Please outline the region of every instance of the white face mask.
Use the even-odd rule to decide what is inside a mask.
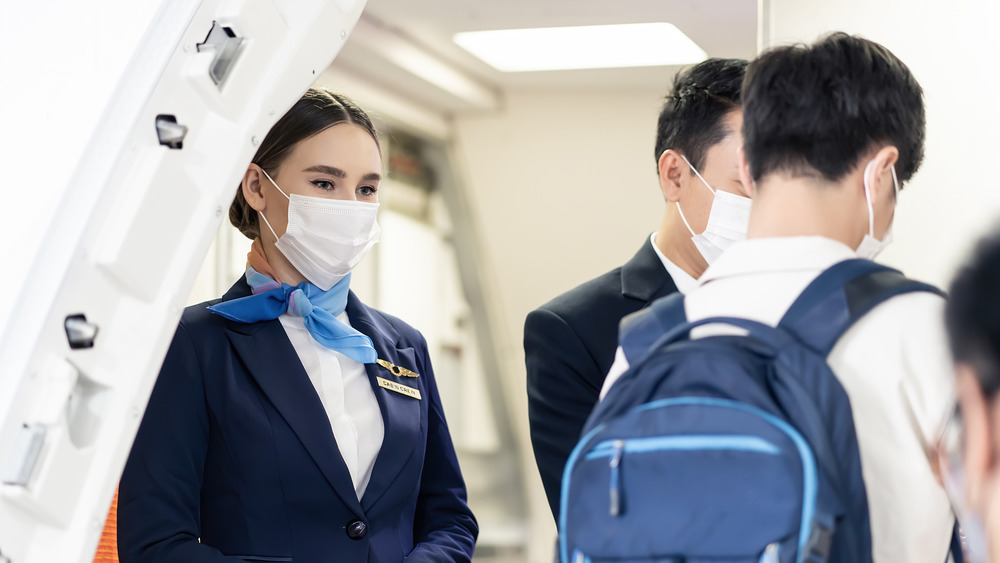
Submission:
[[[867,204],[869,228],[869,233],[865,234],[862,241],[856,250],[856,254],[861,258],[872,260],[893,241],[892,228],[891,223],[882,240],[876,239],[874,235],[874,215],[870,189],[868,179],[869,172],[875,161],[873,160],[866,166],[863,179]],[[893,166],[891,170],[895,192],[895,196],[898,198],[899,189],[898,182],[895,170]]]
[[[699,252],[709,265],[734,243],[744,240],[748,229],[751,204],[751,199],[721,190],[713,189],[687,159],[682,154],[681,156],[694,173],[713,194],[714,198],[705,230],[702,234],[695,234],[685,217],[678,201],[677,206],[682,220],[692,236],[692,240]]]
[[[274,245],[306,279],[324,291],[328,290],[347,275],[379,240],[380,230],[376,221],[377,203],[338,200],[298,195],[287,196],[264,170],[264,175],[289,200],[287,228],[284,234],[279,238],[264,215],[260,214],[277,241]]]

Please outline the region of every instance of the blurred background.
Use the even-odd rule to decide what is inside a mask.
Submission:
[[[536,471],[528,435],[522,331],[525,314],[551,298],[626,261],[658,225],[663,211],[653,151],[657,113],[676,71],[701,59],[630,67],[500,72],[455,43],[456,33],[490,30],[666,22],[672,24],[709,57],[752,58],[761,48],[793,41],[810,41],[834,29],[863,35],[887,46],[910,67],[925,90],[928,121],[926,158],[922,169],[905,189],[896,214],[895,241],[880,259],[919,279],[945,286],[974,238],[1000,219],[1000,186],[993,167],[1000,149],[996,34],[997,8],[995,0],[532,0],[368,0],[364,13],[334,64],[318,75],[317,84],[353,97],[378,122],[388,179],[380,186],[382,238],[354,275],[353,288],[365,302],[406,319],[427,337],[447,414],[480,528],[477,562],[551,562],[556,531]],[[4,189],[7,243],[0,253],[4,265],[29,260],[62,194],[49,186],[40,170],[38,186],[17,185]],[[223,221],[191,291],[188,304],[219,296],[243,273],[249,241]],[[81,74],[73,62],[88,56],[84,49],[40,71],[73,85],[76,97],[100,88],[99,75]],[[0,158],[9,158],[16,143],[39,147],[54,131],[83,136],[53,115],[38,115],[39,139],[1,139]],[[19,96],[61,96],[35,87],[14,90],[1,83],[0,121],[19,107]]]

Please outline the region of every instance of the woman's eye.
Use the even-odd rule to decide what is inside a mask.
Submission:
[[[331,182],[324,180],[317,180],[312,182],[315,186],[325,191],[333,190],[335,185]]]
[[[358,192],[365,197],[370,197],[374,196],[377,192],[377,188],[370,186],[362,186],[358,188]]]

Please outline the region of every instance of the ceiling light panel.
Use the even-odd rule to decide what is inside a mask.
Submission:
[[[653,23],[482,31],[457,33],[454,37],[454,42],[499,71],[514,72],[678,65],[697,63],[706,59],[708,54],[671,23]]]

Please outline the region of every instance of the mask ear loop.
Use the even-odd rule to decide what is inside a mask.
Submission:
[[[262,167],[261,170],[264,175],[281,194],[290,200],[290,197],[281,190],[281,189],[276,183]],[[280,239],[278,236],[264,214],[262,212],[258,212],[259,216],[262,218],[274,237],[276,241]]]
[[[716,194],[716,190],[712,188],[708,182],[702,177],[698,171],[688,160],[682,153],[681,158],[687,163],[690,168],[694,173],[709,190],[714,195]]]
[[[258,212],[259,216],[263,219],[266,225],[272,233],[275,239],[275,241],[279,240],[279,238],[273,228],[270,224],[266,217],[262,212]]]
[[[693,236],[698,236],[693,230],[687,221],[681,208],[679,202],[675,202],[680,216],[684,224],[691,234]]]
[[[681,157],[694,173],[709,190],[714,196],[716,193],[700,174],[697,170],[688,160],[683,154],[678,153]],[[679,202],[675,202],[682,220],[688,230],[693,236],[697,236],[687,221],[681,208]]]
[[[874,238],[874,219],[873,206],[870,191],[868,176],[871,169],[876,162],[873,160],[868,163],[865,169],[863,180],[864,184],[869,220],[869,235]],[[893,181],[894,191],[894,197],[898,200],[899,191],[900,191],[897,175],[893,164],[890,168]]]
[[[290,197],[282,190],[263,168],[261,168],[261,170],[265,176],[280,193],[288,199],[290,200]]]
[[[869,230],[869,236],[874,237],[874,217],[873,206],[870,191],[868,176],[871,169],[875,163],[874,159],[867,164],[864,172],[863,181],[865,191],[868,214]]]

